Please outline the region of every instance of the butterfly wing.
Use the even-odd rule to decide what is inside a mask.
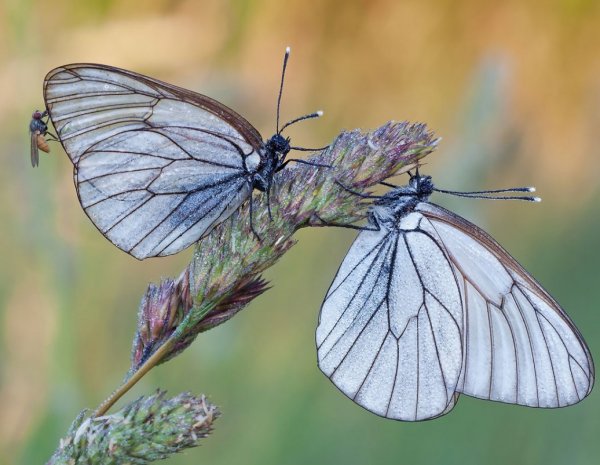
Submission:
[[[74,179],[80,201],[86,213],[101,232],[118,247],[139,259],[173,254],[189,246],[235,210],[252,192],[247,177],[258,168],[262,146],[260,134],[243,118],[232,110],[208,97],[131,72],[103,65],[75,64],[57,68],[47,74],[44,84],[46,106],[61,143],[74,165]]]
[[[319,367],[344,394],[371,412],[388,418],[411,421],[430,419],[446,413],[453,407],[458,398],[455,392],[461,370],[462,358],[462,307],[456,279],[447,256],[432,237],[419,229],[420,214],[412,214],[402,220],[399,229],[361,232],[345,258],[329,290],[322,306],[316,336]]]
[[[459,282],[459,287],[464,304],[464,361],[458,391],[474,397],[535,407],[561,407],[578,402],[590,393],[594,379],[594,368],[589,349],[578,330],[559,304],[497,242],[481,229],[453,213],[434,204],[420,203],[417,208],[428,220],[451,262]]]

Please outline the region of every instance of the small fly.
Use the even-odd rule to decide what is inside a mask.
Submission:
[[[29,127],[31,139],[31,163],[33,168],[39,165],[39,150],[48,153],[50,152],[48,141],[46,138],[47,135],[51,137],[51,140],[57,140],[56,136],[48,132],[47,120],[48,116],[47,111],[41,112],[37,110],[32,114],[32,118]]]

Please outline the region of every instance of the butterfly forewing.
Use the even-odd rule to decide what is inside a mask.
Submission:
[[[433,418],[449,411],[459,397],[455,393],[462,365],[462,307],[459,293],[449,260],[435,240],[420,228],[421,214],[413,214],[403,219],[397,229],[361,232],[343,262],[322,306],[317,331],[317,345],[319,366],[338,388],[357,403],[372,412],[388,418],[413,421]],[[436,264],[435,274],[431,272],[429,260]]]
[[[247,177],[256,171],[261,160],[262,140],[259,133],[243,118],[232,110],[208,97],[131,72],[101,65],[83,64],[62,66],[47,74],[44,86],[47,108],[62,144],[74,165],[74,178],[81,204],[98,229],[117,246],[139,259],[175,253],[191,245],[234,210],[250,195],[251,187]]]
[[[429,221],[435,230],[440,243],[450,260],[458,280],[465,313],[464,346],[464,361],[458,391],[475,397],[536,407],[561,407],[578,402],[590,392],[594,379],[594,370],[590,352],[576,327],[558,303],[491,237],[479,228],[453,213],[433,204],[421,203],[417,208]]]

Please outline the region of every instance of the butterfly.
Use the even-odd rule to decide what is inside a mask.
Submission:
[[[540,200],[534,197],[490,196],[495,193],[533,190],[526,188],[460,193],[435,189],[430,177],[416,174],[407,186],[397,187],[375,200],[370,209],[368,226],[362,229],[343,261],[321,307],[316,339],[319,368],[342,392],[360,406],[382,417],[407,421],[427,420],[446,414],[454,407],[460,394],[491,400],[534,407],[561,407],[577,403],[590,393],[594,380],[594,367],[590,352],[578,329],[560,306],[523,267],[486,232],[454,213],[430,202],[429,197],[435,190],[467,197]]]
[[[196,242],[233,213],[256,189],[269,194],[274,175],[287,165],[286,155],[293,149],[304,149],[290,146],[290,139],[282,136],[281,132],[295,122],[321,116],[321,111],[297,118],[279,128],[279,112],[285,71],[290,52],[289,46],[285,54],[277,107],[277,132],[266,142],[249,122],[230,108],[206,96],[133,72],[105,65],[91,64],[72,64],[59,67],[49,72],[44,80],[44,96],[48,113],[63,146],[74,166],[74,180],[79,200],[85,212],[102,234],[120,249],[139,259],[175,254]]]
[[[50,149],[45,136],[48,135],[54,140],[56,137],[49,133],[47,123],[44,119],[47,117],[47,111],[41,112],[37,110],[32,114],[32,118],[29,125],[30,137],[30,155],[32,167],[35,167],[39,165],[39,150],[49,153]]]

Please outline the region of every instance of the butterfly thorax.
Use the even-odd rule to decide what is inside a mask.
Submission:
[[[397,187],[387,193],[375,201],[371,209],[370,214],[373,220],[377,224],[382,224],[391,227],[397,225],[402,218],[414,210],[419,203],[428,201],[431,194],[433,192],[434,186],[431,180],[431,176],[422,176],[416,175],[411,178],[408,185]]]
[[[280,169],[284,162],[285,158],[291,149],[289,138],[285,138],[279,134],[276,134],[265,142],[260,164],[256,172],[252,178],[252,187],[264,192],[269,190],[271,185],[274,174]]]

